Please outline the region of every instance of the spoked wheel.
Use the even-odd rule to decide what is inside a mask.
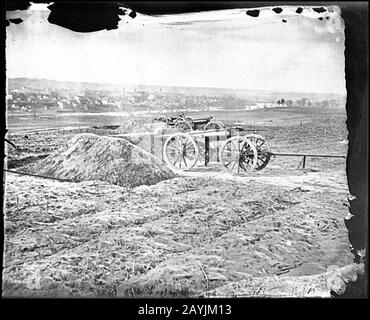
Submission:
[[[268,143],[264,137],[256,134],[249,134],[245,136],[245,137],[251,141],[256,147],[258,153],[257,164],[255,169],[257,170],[261,170],[265,168],[269,162],[271,158],[271,151],[270,147]]]
[[[210,121],[204,128],[204,130],[212,130],[223,129],[225,128],[224,124],[220,121]]]
[[[184,170],[192,168],[196,163],[198,159],[199,154],[199,150],[197,144],[194,139],[190,136],[184,133],[178,133],[169,137],[165,142],[163,149],[163,157],[165,162],[171,167],[175,169],[179,169]]]
[[[157,122],[151,118],[149,118],[144,120],[144,124],[154,124],[152,123]]]
[[[187,121],[179,120],[181,121],[179,121],[175,124],[175,128],[182,132],[187,132],[192,131],[192,127],[190,123]]]
[[[251,141],[244,137],[237,136],[227,139],[223,145],[220,150],[219,157],[222,164],[230,173],[234,174],[247,173],[251,171],[256,167],[257,163],[257,150],[255,146]]]
[[[166,116],[161,116],[159,117],[155,120],[162,122],[168,122],[168,120]]]

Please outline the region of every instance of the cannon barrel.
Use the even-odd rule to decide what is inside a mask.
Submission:
[[[211,121],[212,119],[212,117],[207,117],[209,118],[201,118],[193,119],[191,120],[195,123],[207,123]]]

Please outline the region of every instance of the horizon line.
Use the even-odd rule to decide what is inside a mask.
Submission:
[[[262,89],[245,88],[217,87],[195,86],[179,85],[157,84],[143,84],[145,83],[137,84],[130,84],[107,82],[82,81],[66,80],[51,79],[43,78],[18,77],[17,77],[7,77],[7,80],[25,79],[34,80],[41,80],[61,82],[79,83],[107,85],[124,86],[131,86],[135,87],[139,86],[172,87],[183,88],[208,89],[231,90],[261,91],[265,92],[278,93],[295,93],[314,94],[331,95],[331,94],[335,95],[346,96],[348,92],[328,92],[306,91],[285,91]]]

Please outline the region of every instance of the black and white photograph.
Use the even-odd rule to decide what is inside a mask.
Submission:
[[[261,5],[249,2],[195,2],[194,7],[188,2],[38,2],[6,2],[5,74],[6,79],[4,159],[3,172],[3,222],[4,226],[2,298],[207,298],[296,298],[363,298],[367,296],[367,120],[359,115],[368,105],[368,96],[362,88],[368,87],[368,55],[366,62],[353,58],[363,52],[350,43],[368,42],[368,30],[353,28],[345,14],[349,6],[359,25],[365,15],[367,25],[368,3],[359,1],[353,9],[349,3],[310,5]],[[189,310],[190,314],[228,314],[230,306]],[[155,309],[145,305],[138,314],[155,314]]]

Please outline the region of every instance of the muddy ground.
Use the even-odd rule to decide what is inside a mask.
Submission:
[[[344,219],[348,214],[347,200],[348,194],[344,159],[308,159],[306,170],[296,169],[302,159],[275,157],[265,170],[240,177],[232,177],[214,161],[206,168],[199,166],[172,179],[150,186],[141,186],[130,189],[97,181],[72,183],[6,173],[5,180],[5,258],[3,292],[4,296],[118,296],[185,297],[198,295],[205,291],[252,276],[299,276],[320,273],[350,264],[352,260]],[[345,116],[331,112],[321,116],[307,117],[307,123],[298,122],[269,124],[265,134],[274,152],[304,152],[338,154],[347,154]],[[16,152],[8,150],[9,159],[17,160],[30,155],[48,154],[70,139],[79,130],[29,133],[26,138],[21,134],[8,136],[23,150]],[[112,129],[87,129],[99,134],[112,134]],[[13,170],[19,170],[19,163],[13,166]]]

